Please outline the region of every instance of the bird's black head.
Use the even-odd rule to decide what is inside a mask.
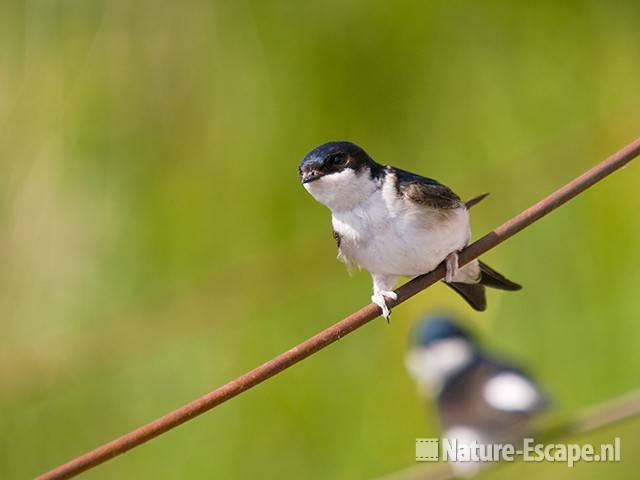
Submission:
[[[380,166],[376,164],[362,148],[350,142],[344,141],[335,141],[326,143],[317,147],[311,151],[305,156],[300,165],[298,171],[300,179],[303,184],[312,182],[326,175],[340,172],[346,169],[352,169],[357,172],[368,166],[371,168],[372,174],[376,173]]]
[[[453,320],[446,316],[442,315],[438,316],[429,316],[417,323],[412,333],[412,344],[423,348],[428,347],[439,341],[453,339],[461,339],[473,344],[473,337],[466,331],[455,323]]]

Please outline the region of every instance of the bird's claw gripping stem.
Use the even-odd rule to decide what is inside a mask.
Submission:
[[[372,302],[377,305],[381,308],[383,317],[389,322],[391,312],[387,303],[386,299],[388,298],[395,301],[398,297],[394,291],[377,291],[371,298]]]

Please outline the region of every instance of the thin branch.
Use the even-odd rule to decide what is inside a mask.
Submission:
[[[290,367],[366,324],[381,314],[380,308],[374,304],[369,304],[330,327],[309,338],[296,346],[211,392],[139,428],[41,475],[38,479],[43,480],[70,478],[148,441],[215,407]],[[522,230],[626,164],[640,154],[640,138],[601,162],[585,173],[467,247],[459,255],[459,265],[463,266]],[[397,290],[398,300],[392,306],[400,304],[443,278],[445,274],[445,267],[441,265],[433,271],[409,281]]]
[[[596,407],[590,409],[586,411],[576,419],[568,429],[559,436],[563,437],[583,434],[588,432],[592,432],[640,415],[640,389],[616,398]]]
[[[640,390],[636,390],[588,409],[567,423],[542,432],[537,435],[542,443],[548,444],[569,437],[587,434],[613,425],[640,416]],[[413,466],[378,478],[378,480],[449,480],[455,478],[454,474],[446,464],[440,464],[429,466],[423,464]],[[492,466],[498,468],[500,463]],[[487,464],[490,469],[492,464]]]

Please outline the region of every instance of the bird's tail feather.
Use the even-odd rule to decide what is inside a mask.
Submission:
[[[522,289],[521,285],[511,281],[482,262],[479,261],[481,275],[479,283],[472,284],[456,282],[446,283],[451,288],[464,298],[471,307],[478,311],[484,311],[487,305],[485,287],[489,287],[509,291],[516,291]]]
[[[481,278],[480,282],[481,284],[492,288],[510,291],[516,291],[522,289],[522,286],[516,283],[511,281],[481,261],[479,261],[479,264],[481,272]]]
[[[448,283],[444,283],[458,293],[472,308],[478,311],[484,311],[486,308],[486,303],[485,286],[480,283],[472,284],[454,282]]]

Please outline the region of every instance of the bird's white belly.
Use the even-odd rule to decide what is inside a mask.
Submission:
[[[341,254],[347,261],[355,263],[373,273],[413,277],[432,270],[445,259],[449,253],[462,249],[468,242],[470,234],[468,212],[465,208],[444,211],[436,211],[404,204],[392,204],[373,198],[371,203],[348,211],[333,214],[333,228],[340,236],[341,242],[340,246]]]

